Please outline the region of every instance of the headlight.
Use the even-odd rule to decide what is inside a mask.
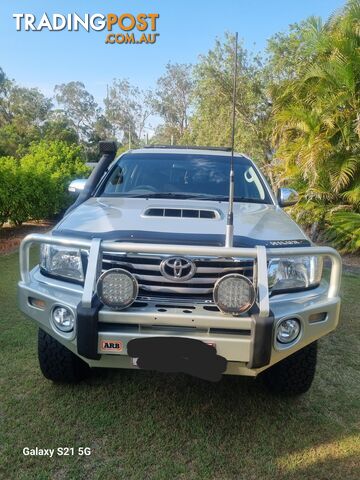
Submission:
[[[215,284],[213,293],[214,301],[220,310],[225,313],[231,313],[235,315],[238,315],[247,311],[251,308],[255,301],[255,290],[253,285],[249,279],[242,275],[238,274],[228,274],[219,279]]]
[[[40,248],[40,266],[48,273],[55,276],[71,279],[79,281],[84,281],[84,273],[80,250],[76,248],[45,244],[42,244]]]
[[[292,256],[294,257],[278,258],[274,258],[270,260],[268,267],[268,275],[269,289],[273,292],[279,292],[283,290],[290,290],[305,289],[319,284],[321,280],[323,263],[322,261],[322,257],[312,256]]]

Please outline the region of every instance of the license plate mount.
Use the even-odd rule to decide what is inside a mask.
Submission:
[[[132,358],[132,363],[141,369],[172,373],[179,372],[185,373],[196,377],[215,382],[220,380],[227,366],[227,362],[225,358],[217,354],[216,349],[216,345],[193,339],[178,337],[148,337],[150,338],[133,339],[128,343],[127,348],[128,355]]]

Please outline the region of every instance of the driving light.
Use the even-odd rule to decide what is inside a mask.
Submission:
[[[138,294],[138,283],[134,276],[125,270],[118,268],[114,268],[103,273],[99,278],[97,285],[97,293],[102,303],[111,308],[120,310],[130,306],[134,301]]]
[[[53,322],[56,328],[63,332],[69,332],[73,330],[74,326],[75,317],[72,311],[66,307],[60,306],[56,306],[52,312],[52,316]]]
[[[40,267],[47,273],[56,276],[79,281],[84,281],[84,273],[80,250],[72,247],[65,247],[57,245],[41,244],[40,251]]]
[[[276,336],[277,340],[281,343],[290,343],[294,341],[299,335],[301,330],[300,323],[298,319],[286,319],[278,323],[276,330]]]
[[[228,274],[219,279],[215,284],[213,293],[214,301],[220,310],[225,313],[231,313],[235,315],[243,313],[249,310],[255,302],[255,288],[249,279],[242,275],[238,274]]]
[[[300,289],[304,289],[316,286],[320,283],[322,276],[322,270],[323,264],[322,257],[312,256],[292,256],[294,257],[275,258],[271,259],[268,266],[268,277],[269,287],[272,292],[279,292],[286,290],[288,291]]]

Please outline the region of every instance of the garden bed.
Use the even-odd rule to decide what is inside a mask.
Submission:
[[[8,254],[13,252],[17,250],[23,238],[27,235],[31,233],[45,233],[53,227],[54,223],[53,221],[39,221],[37,222],[29,222],[25,223],[20,226],[13,226],[9,224],[5,224],[0,230],[0,255]]]

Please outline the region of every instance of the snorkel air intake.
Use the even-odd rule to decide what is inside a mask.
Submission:
[[[99,150],[102,155],[99,161],[96,166],[93,170],[88,179],[85,185],[84,189],[79,195],[75,202],[69,207],[65,214],[66,215],[78,206],[83,203],[92,196],[100,180],[111,163],[114,159],[116,155],[117,149],[117,145],[115,141],[99,141]]]

